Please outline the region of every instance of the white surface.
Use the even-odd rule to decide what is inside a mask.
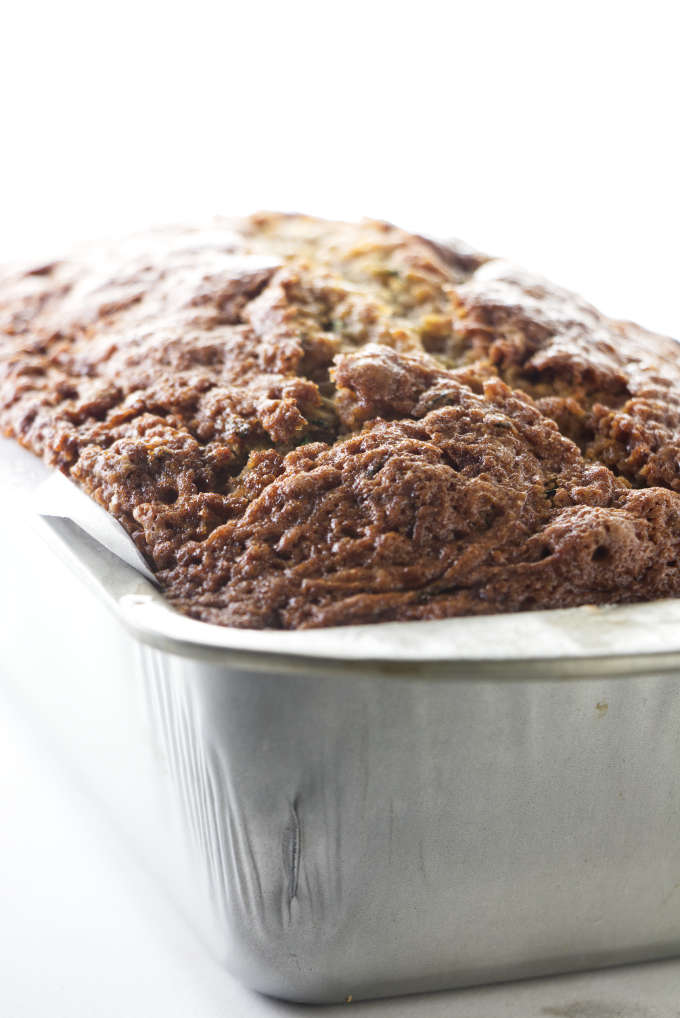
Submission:
[[[269,1000],[243,990],[211,960],[188,927],[133,858],[83,788],[67,775],[41,729],[34,730],[21,704],[10,701],[0,683],[0,1001],[2,1018],[225,1018],[309,1018],[345,1013],[358,1018],[676,1018],[680,1015],[680,960],[557,978],[353,1005],[351,1012],[345,1007],[300,1007]]]

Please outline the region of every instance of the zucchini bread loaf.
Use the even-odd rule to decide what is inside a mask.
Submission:
[[[218,221],[205,229],[164,229],[105,248],[90,248],[62,261],[5,274],[0,282],[0,427],[59,469],[119,519],[150,563],[172,605],[194,618],[230,626],[289,628],[420,619],[680,596],[680,349],[674,341],[606,317],[574,294],[459,244],[436,243],[381,222],[335,223],[298,215],[260,214],[241,221]]]

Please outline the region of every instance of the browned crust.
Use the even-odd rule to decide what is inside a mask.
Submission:
[[[240,221],[220,221],[205,229],[169,229],[75,254],[64,261],[8,274],[0,283],[0,424],[5,432],[66,473],[122,522],[153,566],[171,603],[193,617],[226,625],[287,628],[412,619],[647,599],[680,594],[680,362],[674,341],[607,318],[576,296],[500,261],[409,234],[385,223],[335,224],[302,216],[262,214]]]

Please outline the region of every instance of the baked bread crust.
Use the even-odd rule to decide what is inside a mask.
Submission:
[[[59,262],[9,273],[0,282],[0,424],[5,432],[64,472],[122,523],[149,561],[171,603],[192,617],[223,625],[286,628],[416,619],[650,599],[680,594],[680,362],[675,341],[608,318],[575,295],[497,259],[488,259],[458,244],[436,243],[381,222],[334,223],[298,215],[260,214],[244,220],[221,220],[204,229],[164,229],[105,248],[89,248]]]

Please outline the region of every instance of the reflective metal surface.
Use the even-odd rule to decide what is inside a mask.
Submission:
[[[672,628],[674,601],[597,616],[603,627],[588,634],[588,614],[578,611],[554,628],[573,628],[573,652],[560,659],[547,645],[503,658],[492,644],[494,627],[507,642],[508,620],[484,620],[489,648],[475,659],[325,659],[318,653],[285,653],[197,643],[167,611],[162,625],[145,581],[63,521],[41,525],[53,548],[82,574],[79,578],[36,539],[27,545],[26,518],[2,519],[0,546],[3,564],[2,653],[12,680],[44,719],[173,894],[211,949],[246,983],[269,994],[305,1001],[336,1001],[432,989],[665,956],[680,952],[680,672]],[[54,669],[35,668],[37,640],[54,646]],[[607,633],[613,654],[597,644],[597,632]],[[514,616],[519,631],[531,618]]]

